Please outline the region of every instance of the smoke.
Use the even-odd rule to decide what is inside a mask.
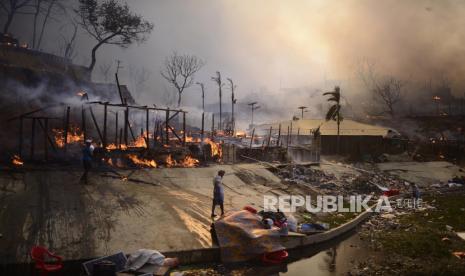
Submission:
[[[465,59],[462,48],[465,43],[465,17],[465,1],[414,0],[410,1],[394,0],[386,1],[350,0],[346,1],[306,0],[281,1],[277,0],[255,0],[245,3],[231,0],[213,1],[192,1],[170,0],[156,1],[143,0],[127,2],[135,11],[154,23],[155,27],[147,43],[124,50],[114,46],[106,46],[98,52],[99,63],[108,63],[118,59],[122,61],[123,68],[119,71],[122,84],[131,82],[131,67],[148,68],[152,73],[137,101],[155,103],[159,106],[169,105],[167,94],[174,91],[159,74],[166,56],[175,50],[180,53],[193,54],[207,62],[195,79],[206,84],[206,104],[218,105],[218,92],[210,77],[220,70],[224,78],[231,77],[237,85],[238,110],[243,110],[238,118],[245,124],[251,120],[246,103],[257,100],[263,109],[257,111],[257,120],[288,119],[298,114],[297,106],[309,106],[308,116],[321,117],[326,110],[327,104],[321,94],[339,85],[346,100],[344,112],[359,112],[366,106],[370,106],[371,96],[356,74],[361,60],[367,60],[374,63],[379,76],[394,76],[409,83],[405,88],[408,103],[403,103],[402,109],[407,110],[417,98],[430,97],[424,86],[430,80],[435,87],[445,76],[449,81],[452,94],[460,97],[464,91]],[[193,86],[183,93],[183,105],[188,106],[200,106],[199,87]],[[94,42],[81,31],[78,48],[80,58],[88,55]],[[49,31],[45,45],[51,50],[54,46],[54,32]],[[229,97],[229,90],[224,88],[225,99]],[[27,24],[18,19],[14,24]],[[18,36],[25,38],[28,34],[23,32]],[[224,102],[225,109],[230,105]]]

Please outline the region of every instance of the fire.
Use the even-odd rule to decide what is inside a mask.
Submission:
[[[201,139],[199,138],[195,138],[190,136],[186,136],[186,142],[191,143],[200,143],[201,141]]]
[[[176,165],[176,161],[172,158],[171,154],[169,154],[166,159],[165,162],[166,162],[166,166],[169,167],[174,167]]]
[[[157,166],[156,162],[153,160],[141,158],[134,154],[129,154],[128,157],[135,165],[137,165],[145,167],[156,168]]]
[[[189,167],[187,168],[197,167],[199,164],[199,160],[196,159],[188,155],[186,155],[186,156],[182,162],[182,164],[181,162],[182,167]]]
[[[18,155],[14,155],[11,160],[12,164],[16,166],[23,166],[24,164],[24,163]]]
[[[107,145],[106,149],[109,150],[114,150],[119,149],[126,150],[127,148],[128,147],[124,144],[119,145],[119,148],[116,144],[112,143],[108,145]]]
[[[237,131],[236,133],[236,137],[244,137],[245,139],[246,135],[246,132],[244,131]]]
[[[221,158],[222,154],[221,145],[218,143],[213,142],[211,139],[207,138],[205,139],[205,143],[206,143],[210,144],[211,148],[211,156],[213,157],[217,156]]]
[[[186,155],[184,159],[180,162],[179,163],[175,160],[173,159],[171,154],[169,154],[166,159],[165,161],[166,163],[166,167],[170,168],[173,167],[180,167],[191,168],[196,167],[198,166],[200,162],[196,159],[190,156],[191,155]]]
[[[68,131],[67,138],[67,143],[74,143],[83,142],[84,140],[84,134],[80,131],[78,127],[71,127]],[[61,148],[64,147],[65,143],[64,134],[64,130],[60,129],[51,129],[54,133],[54,137],[56,145]]]

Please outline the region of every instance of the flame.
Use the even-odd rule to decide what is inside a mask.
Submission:
[[[176,161],[172,158],[171,154],[169,154],[166,159],[165,162],[166,162],[166,166],[168,167],[172,167],[176,166]]]
[[[199,138],[195,138],[191,136],[186,136],[186,142],[195,143],[200,143],[201,141],[201,139]]]
[[[236,131],[236,137],[246,137],[246,132],[244,131]]]
[[[211,139],[207,138],[205,140],[205,144],[206,143],[210,144],[211,148],[211,156],[213,157],[217,156],[221,158],[222,156],[221,144],[213,142]]]
[[[196,159],[188,155],[186,155],[186,156],[182,162],[182,164],[181,162],[182,167],[192,168],[193,167],[197,167],[199,164],[199,160]]]
[[[24,163],[18,155],[14,155],[11,160],[12,164],[16,166],[23,166],[24,164]]]
[[[134,154],[129,154],[128,157],[135,165],[141,166],[145,167],[156,168],[157,166],[156,162],[153,160],[141,158]]]
[[[73,143],[83,142],[84,140],[84,135],[80,130],[78,127],[75,127],[71,126],[68,131],[67,138],[67,140],[68,144]],[[62,129],[51,129],[54,134],[55,144],[60,148],[64,147],[65,143],[64,136],[64,130]]]
[[[114,150],[118,149],[125,150],[127,149],[127,146],[125,144],[121,144],[120,143],[119,148],[116,144],[112,143],[108,145],[107,145],[106,149],[109,150]]]
[[[199,164],[200,163],[198,159],[196,159],[189,155],[186,155],[184,159],[180,162],[179,163],[175,160],[173,159],[171,154],[169,154],[166,159],[165,161],[166,163],[166,167],[170,168],[175,167],[183,167],[190,168],[197,167]]]

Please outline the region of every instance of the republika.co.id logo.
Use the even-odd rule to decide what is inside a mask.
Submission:
[[[390,212],[394,209],[387,196],[381,196],[376,201],[372,201],[372,195],[353,195],[345,197],[340,195],[339,196],[329,195],[320,195],[316,196],[316,201],[313,202],[311,196],[292,195],[280,195],[282,196],[264,195],[264,210],[267,211],[296,212],[297,208],[305,208],[306,211],[314,213],[319,212],[356,212],[358,213],[366,211],[373,212]],[[413,204],[411,199],[407,199],[410,203],[409,205],[405,205],[405,199],[396,199],[397,208],[402,208],[398,205],[404,203],[405,207],[416,208],[421,208],[421,199],[413,199]]]

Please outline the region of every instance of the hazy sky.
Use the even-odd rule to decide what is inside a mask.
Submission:
[[[244,102],[253,99],[276,102],[278,106],[292,108],[297,104],[310,104],[312,100],[303,94],[292,95],[279,89],[308,87],[309,91],[329,89],[335,84],[341,84],[343,93],[361,93],[355,73],[357,61],[364,60],[376,61],[376,68],[382,75],[394,75],[412,82],[423,82],[432,77],[438,79],[445,74],[451,81],[455,94],[462,95],[463,79],[465,72],[465,1],[381,0],[377,1],[359,0],[338,1],[332,0],[129,0],[129,4],[135,11],[154,23],[155,27],[147,42],[139,46],[134,45],[125,50],[112,46],[101,48],[98,53],[98,61],[111,62],[117,59],[122,60],[124,67],[121,72],[122,80],[128,82],[130,66],[145,67],[152,72],[148,91],[139,99],[146,100],[156,100],[169,86],[159,73],[166,57],[174,51],[183,54],[193,54],[205,60],[206,64],[196,77],[207,84],[207,92],[213,97],[210,102],[216,101],[217,93],[214,84],[210,79],[218,69],[226,77],[234,79],[238,86],[237,97]],[[80,49],[79,61],[90,53],[91,41],[81,33],[79,43]],[[186,91],[183,103],[188,105],[193,102],[189,98],[200,95],[199,88],[195,86]],[[44,48],[57,49],[52,38]],[[66,23],[53,22],[54,29]],[[49,36],[54,36],[55,32],[48,32]],[[265,95],[258,91],[267,91]]]

